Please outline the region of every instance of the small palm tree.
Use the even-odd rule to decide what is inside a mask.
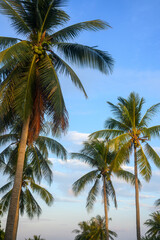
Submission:
[[[31,145],[27,144],[24,166],[23,171],[22,185],[19,203],[19,207],[21,215],[23,215],[25,210],[27,214],[31,219],[35,215],[39,216],[41,213],[41,208],[32,194],[35,192],[39,194],[41,198],[45,201],[47,205],[51,205],[53,201],[53,196],[44,188],[39,185],[43,177],[50,185],[53,178],[52,168],[51,170],[52,163],[48,158],[48,151],[50,151],[63,159],[66,159],[66,150],[61,144],[54,140],[50,138],[43,136],[39,136]],[[0,202],[1,207],[3,212],[8,211],[14,180],[16,170],[16,166],[19,147],[21,123],[17,121],[13,126],[11,132],[7,134],[0,135],[0,145],[9,145],[4,148],[0,154],[0,166],[3,173],[9,175],[9,182],[0,188],[0,193],[6,193],[2,198]],[[45,133],[47,129],[47,124],[43,130]]]
[[[160,212],[158,211],[156,212],[155,212],[151,214],[150,215],[151,218],[149,219],[144,223],[149,229],[146,233],[147,237],[152,238],[150,239],[155,238],[160,239]]]
[[[101,141],[97,139],[90,141],[84,143],[84,146],[80,153],[72,153],[72,158],[77,158],[84,161],[88,164],[95,169],[90,172],[86,174],[76,181],[73,185],[73,191],[77,196],[81,192],[88,183],[94,183],[88,195],[87,200],[87,205],[86,203],[87,210],[91,210],[95,201],[101,185],[102,180],[102,188],[104,204],[105,218],[106,239],[109,240],[108,219],[109,196],[110,198],[111,196],[114,202],[116,208],[117,207],[117,203],[115,190],[112,183],[112,175],[114,174],[116,177],[121,178],[128,182],[134,183],[134,175],[128,171],[124,171],[121,167],[117,168],[114,168],[112,163],[113,163],[116,157],[117,152],[112,149],[112,146],[109,141]]]
[[[89,239],[96,240],[105,240],[106,238],[105,232],[106,234],[105,227],[105,218],[100,217],[102,216],[97,215],[95,218],[91,218],[91,220],[86,222],[87,221],[80,222],[78,225],[80,229],[76,229],[72,231],[77,234],[77,237],[76,235],[75,240],[91,240]],[[109,231],[109,238],[110,240],[114,240],[114,238],[112,237],[117,237],[117,234],[114,232],[110,230]]]
[[[90,136],[99,137],[110,137],[115,138],[111,141],[117,145],[121,144],[121,147],[115,159],[114,165],[121,165],[122,161],[126,161],[126,156],[131,154],[134,150],[134,161],[135,183],[136,207],[137,240],[141,239],[140,230],[140,219],[139,200],[138,177],[138,168],[141,175],[146,181],[149,181],[151,177],[151,167],[149,161],[150,158],[158,168],[160,165],[160,159],[158,155],[148,142],[152,137],[159,136],[160,125],[156,126],[148,127],[150,121],[160,107],[159,103],[152,106],[146,112],[142,118],[142,108],[144,104],[144,99],[139,97],[139,95],[132,92],[127,99],[120,97],[118,99],[118,104],[116,105],[108,102],[116,118],[110,118],[105,122],[105,126],[107,129],[95,132]]]
[[[23,215],[25,211],[30,219],[31,217],[31,219],[36,215],[39,217],[42,211],[40,206],[35,198],[34,199],[33,193],[37,193],[44,201],[50,207],[54,200],[52,194],[48,192],[45,188],[36,183],[34,176],[37,173],[32,170],[34,169],[31,164],[29,166],[25,160],[23,175],[22,182],[22,187],[20,196],[19,209],[21,215]],[[15,169],[13,169],[8,166],[6,166],[6,170],[9,175],[9,182],[0,188],[0,194],[5,193],[5,195],[1,198],[0,203],[1,204],[3,213],[8,211],[13,186],[15,171]],[[49,169],[49,164],[48,167]]]
[[[0,91],[1,113],[10,112],[21,117],[23,121],[23,126],[21,134],[21,139],[17,163],[17,168],[10,206],[8,216],[6,228],[6,239],[11,240],[16,239],[17,230],[16,217],[17,210],[21,189],[26,143],[28,138],[31,143],[39,134],[44,118],[44,114],[50,115],[54,124],[54,130],[60,129],[60,131],[64,131],[68,125],[68,116],[60,84],[59,79],[59,73],[63,73],[71,78],[72,81],[84,94],[87,97],[85,90],[78,76],[63,58],[74,64],[82,66],[88,66],[92,68],[97,69],[106,74],[111,72],[113,65],[113,61],[110,55],[106,52],[100,50],[95,47],[91,47],[72,42],[79,34],[82,30],[89,30],[96,31],[102,29],[109,28],[108,24],[100,20],[96,20],[83,22],[72,25],[59,30],[59,28],[64,26],[70,19],[67,13],[62,10],[65,0],[33,0],[29,1],[15,0],[0,0],[1,13],[7,16],[11,19],[12,25],[16,30],[18,34],[23,35],[23,39],[10,37],[0,37],[0,47],[2,50],[0,53],[0,74],[1,82]]]

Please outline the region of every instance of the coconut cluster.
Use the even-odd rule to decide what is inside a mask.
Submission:
[[[37,59],[43,59],[45,56],[45,50],[42,46],[38,46],[36,45],[32,47],[33,49]]]

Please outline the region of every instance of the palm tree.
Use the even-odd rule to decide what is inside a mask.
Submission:
[[[108,219],[109,196],[111,196],[114,202],[115,207],[117,207],[116,195],[115,190],[112,183],[112,174],[119,178],[123,179],[134,184],[134,175],[128,171],[124,171],[121,167],[115,169],[112,164],[116,157],[117,152],[113,150],[112,146],[109,141],[101,141],[97,139],[90,141],[84,143],[84,146],[80,153],[72,153],[72,158],[76,158],[80,159],[84,161],[88,164],[95,169],[86,174],[76,181],[73,185],[73,191],[77,196],[81,192],[88,183],[93,183],[92,187],[88,194],[86,206],[87,210],[91,210],[95,201],[100,188],[100,181],[102,181],[102,188],[104,204],[105,217],[106,239],[109,240]]]
[[[80,222],[78,225],[80,229],[76,229],[72,231],[77,234],[77,237],[76,235],[75,240],[91,240],[89,239],[96,240],[104,240],[106,239],[105,232],[105,218],[98,215],[94,218],[91,218],[91,220],[86,222],[87,221]],[[117,237],[117,234],[114,232],[110,230],[109,231],[109,238],[110,240],[114,240],[113,236],[114,237]]]
[[[24,166],[22,182],[22,187],[20,196],[20,200],[19,207],[20,213],[23,217],[23,215],[25,211],[30,219],[31,219],[36,215],[39,217],[42,211],[41,207],[40,206],[34,197],[32,193],[37,193],[44,201],[50,207],[54,200],[52,194],[47,191],[44,187],[42,187],[37,183],[36,183],[34,175],[36,175],[36,172],[32,166],[32,164],[28,165],[27,161],[25,161]],[[3,213],[7,212],[9,207],[9,202],[10,202],[13,185],[16,165],[15,165],[13,169],[8,166],[6,166],[7,173],[10,175],[8,179],[9,182],[0,188],[0,193],[5,193],[5,195],[1,198],[0,203],[1,204]],[[48,167],[49,169],[49,164]],[[37,175],[39,174],[38,172]]]
[[[54,130],[66,130],[68,123],[68,117],[58,77],[58,73],[63,73],[69,76],[74,84],[87,96],[81,81],[71,67],[63,60],[63,56],[72,63],[83,66],[88,66],[92,68],[97,69],[106,74],[112,72],[113,60],[109,54],[94,47],[85,46],[81,44],[74,43],[72,40],[79,35],[82,30],[90,30],[95,31],[109,27],[108,24],[100,20],[96,20],[78,23],[67,27],[57,31],[57,29],[65,24],[69,20],[69,16],[61,9],[66,0],[33,0],[29,1],[13,0],[0,0],[1,13],[8,16],[11,20],[12,24],[18,33],[26,37],[26,40],[18,38],[0,37],[0,47],[3,51],[0,52],[1,74],[1,85],[0,89],[1,111],[3,114],[6,110],[21,117],[23,121],[23,125],[19,150],[15,179],[7,221],[5,240],[16,239],[17,230],[16,227],[16,214],[18,210],[18,204],[20,195],[25,151],[27,139],[31,142],[38,136],[44,117],[44,113],[52,117],[54,125]],[[62,55],[58,56],[58,51]]]
[[[27,144],[24,166],[23,171],[22,185],[20,197],[19,207],[21,215],[23,215],[25,210],[27,214],[31,219],[35,215],[39,216],[42,210],[34,197],[33,198],[32,192],[35,192],[39,194],[41,198],[45,201],[47,205],[51,205],[53,201],[53,196],[44,188],[37,184],[41,182],[42,178],[46,180],[50,185],[53,178],[52,168],[51,170],[52,163],[48,158],[48,151],[50,151],[58,156],[62,159],[66,159],[66,150],[61,144],[54,140],[50,138],[43,136],[39,136],[31,145]],[[0,135],[0,145],[7,145],[0,154],[0,166],[3,173],[9,175],[9,182],[0,188],[1,193],[8,191],[1,199],[0,204],[2,207],[2,211],[4,212],[8,211],[13,185],[16,168],[20,137],[21,132],[20,131],[22,124],[17,120],[15,124],[13,125],[10,133]],[[44,126],[43,130],[44,134],[47,130],[47,125]]]
[[[141,176],[147,181],[149,181],[151,177],[151,167],[148,159],[154,160],[153,161],[157,167],[160,167],[160,159],[158,155],[148,142],[152,139],[150,137],[159,136],[160,125],[156,126],[148,127],[149,122],[155,114],[160,106],[159,103],[154,105],[147,110],[143,117],[141,117],[142,113],[142,108],[144,104],[144,98],[140,98],[139,95],[132,92],[127,99],[120,97],[118,99],[118,103],[119,104],[115,105],[110,102],[108,102],[116,118],[110,118],[105,122],[105,126],[107,129],[96,132],[91,135],[93,137],[110,137],[115,138],[111,141],[118,145],[121,143],[122,146],[119,151],[115,159],[114,164],[118,166],[120,164],[125,160],[127,155],[129,156],[133,149],[134,153],[134,162],[135,184],[135,190],[136,212],[137,236],[137,240],[140,240],[141,236],[140,231],[140,219],[139,200],[138,177],[138,166]],[[142,148],[144,144],[144,149]]]
[[[147,237],[151,238],[151,239],[155,238],[160,239],[160,212],[158,211],[156,212],[155,212],[151,214],[150,215],[151,218],[147,220],[144,224],[148,227],[149,227],[149,229],[146,233]]]

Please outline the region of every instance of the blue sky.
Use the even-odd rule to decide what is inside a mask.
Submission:
[[[110,101],[116,104],[118,96],[127,97],[131,91],[135,91],[146,99],[145,110],[152,105],[160,101],[159,87],[160,71],[160,14],[160,5],[159,0],[149,1],[151,0],[114,0],[110,1],[104,0],[81,1],[69,0],[66,10],[71,17],[70,24],[83,21],[95,19],[101,19],[106,21],[113,27],[105,31],[93,32],[84,32],[74,41],[91,46],[97,46],[101,49],[109,52],[115,60],[115,64],[113,74],[109,76],[102,74],[97,71],[84,68],[83,69],[73,66],[83,83],[89,97],[86,101],[82,93],[73,86],[70,80],[62,76],[61,83],[66,104],[69,114],[69,120],[70,126],[67,135],[58,140],[66,147],[69,152],[81,150],[82,142],[87,139],[88,134],[98,130],[103,129],[105,119],[111,116],[110,110],[105,101]],[[78,222],[85,220],[89,220],[92,216],[99,214],[103,215],[103,206],[100,194],[94,207],[94,210],[88,214],[85,208],[85,201],[87,194],[87,189],[78,197],[74,197],[71,189],[72,183],[85,173],[90,170],[89,167],[76,160],[68,160],[68,162],[63,162],[59,159],[55,159],[55,156],[49,155],[53,162],[54,181],[52,185],[49,189],[54,194],[55,201],[52,207],[46,207],[44,203],[40,201],[43,208],[43,213],[39,219],[28,220],[26,216],[20,218],[20,222],[18,236],[18,240],[22,240],[35,234],[40,234],[47,240],[73,240],[75,235],[70,232],[77,227]],[[112,204],[108,215],[113,219],[110,223],[110,228],[118,233],[118,240],[134,240],[136,235],[135,224],[134,188],[114,178],[114,183],[117,191],[118,207],[116,211]],[[141,216],[141,224],[147,219],[149,214],[154,211],[153,204],[160,194],[159,185],[160,171],[153,166],[153,175],[152,180],[148,183],[143,182],[143,187],[140,194]],[[0,16],[1,28],[0,35],[5,36],[16,36],[7,18]],[[160,140],[154,139],[151,144],[160,152]],[[152,125],[159,124],[160,120],[159,115],[152,121]],[[2,218],[2,227],[5,224],[6,216]],[[128,167],[132,172],[132,164]],[[142,224],[142,232],[146,232]]]

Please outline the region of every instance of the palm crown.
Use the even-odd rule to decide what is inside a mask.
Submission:
[[[83,66],[87,66],[98,69],[102,72],[108,74],[112,69],[113,61],[109,54],[94,47],[90,47],[75,43],[72,40],[79,35],[82,30],[90,30],[95,31],[109,27],[108,24],[100,20],[87,21],[75,24],[59,30],[56,28],[64,25],[69,20],[69,16],[61,9],[65,2],[64,0],[41,0],[23,1],[17,0],[13,1],[7,0],[0,0],[1,13],[10,17],[12,24],[19,34],[26,36],[26,41],[18,38],[0,37],[0,48],[3,50],[0,54],[0,59],[1,67],[0,71],[2,84],[0,90],[4,109],[8,109],[12,108],[19,115],[24,118],[31,114],[30,127],[31,140],[38,135],[45,113],[52,115],[56,130],[59,126],[63,130],[68,126],[68,117],[58,77],[58,73],[63,73],[69,76],[74,84],[84,92],[85,96],[87,95],[79,78],[70,66],[57,54],[60,53],[67,60],[73,63]]]

